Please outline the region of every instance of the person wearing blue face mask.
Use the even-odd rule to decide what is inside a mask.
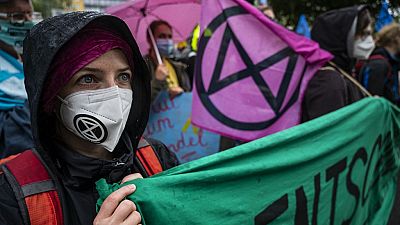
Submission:
[[[172,27],[166,21],[160,20],[156,20],[151,23],[148,29],[147,38],[149,45],[150,45],[149,54],[144,57],[147,63],[152,76],[151,87],[151,97],[152,101],[157,97],[160,92],[166,90],[172,98],[180,94],[191,90],[191,86],[189,77],[187,73],[187,65],[173,60],[174,48],[174,43],[172,39]],[[154,42],[152,40],[150,33],[152,34]],[[156,58],[160,57],[160,59]]]
[[[395,104],[400,105],[399,83],[399,79],[398,75],[400,68],[400,24],[396,23],[389,24],[380,30],[376,37],[376,44],[377,46],[367,61],[364,62],[358,75],[358,79],[371,94],[384,97]]]
[[[26,34],[33,27],[32,16],[32,4],[30,0],[0,0],[0,159],[17,153],[29,148],[33,147],[33,141],[31,133],[30,119],[29,110],[27,104],[27,95],[25,89],[23,68],[21,60],[22,50],[22,44]]]

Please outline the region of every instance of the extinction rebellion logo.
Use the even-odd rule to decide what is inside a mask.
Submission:
[[[74,125],[76,130],[86,139],[93,143],[99,144],[105,141],[108,135],[108,134],[107,130],[105,126],[101,121],[94,117],[89,115],[84,114],[80,114],[74,117]]]
[[[287,93],[299,58],[290,47],[285,47],[271,56],[265,58],[259,62],[253,62],[251,58],[244,48],[235,34],[227,23],[228,18],[248,14],[242,7],[232,7],[226,9],[209,23],[210,24],[202,34],[199,45],[198,62],[196,65],[196,75],[195,79],[197,92],[202,103],[209,113],[216,119],[223,124],[229,127],[240,130],[262,130],[267,128],[280,118],[298,99],[299,95],[301,82],[307,67],[302,68],[301,77],[292,95],[287,99]],[[247,122],[234,119],[223,113],[222,106],[214,103],[211,96],[216,94],[220,91],[236,83],[242,81],[247,78],[251,78],[255,85],[254,92],[259,91],[275,115],[263,121]],[[215,65],[209,86],[206,88],[203,75],[203,65],[209,66],[207,58],[203,58],[207,50],[207,46],[218,28],[224,25],[226,24]],[[282,75],[283,78],[276,96],[273,93],[270,86],[262,76],[261,72],[282,61],[288,59],[286,68]],[[232,42],[245,65],[245,69],[232,73],[221,80],[221,74],[223,70],[223,65],[226,57],[230,57],[227,53],[230,42]],[[236,107],[242,106],[229,105],[234,111]]]

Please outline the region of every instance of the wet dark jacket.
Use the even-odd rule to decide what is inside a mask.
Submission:
[[[330,69],[323,68],[317,72],[315,76],[310,81],[306,90],[302,107],[302,122],[308,121],[338,109],[354,102],[362,98],[363,94],[359,90],[351,81],[345,78],[337,68]],[[365,6],[356,6],[330,11],[322,14],[315,20],[311,34],[314,41],[318,42],[321,48],[330,52],[335,58],[331,61],[350,75],[355,61],[349,56],[354,40],[355,29],[352,31],[352,26],[359,12]]]
[[[38,152],[49,171],[51,176],[55,178],[55,185],[60,198],[65,225],[92,224],[96,215],[95,204],[98,197],[94,182],[101,178],[105,178],[110,182],[117,182],[127,175],[137,171],[146,177],[146,172],[139,163],[134,153],[148,120],[150,101],[150,76],[147,67],[131,34],[128,27],[119,19],[115,17],[93,12],[82,12],[62,15],[45,20],[34,27],[30,32],[24,42],[24,61],[25,83],[30,104],[32,131],[35,143],[34,151]],[[48,69],[58,50],[74,35],[89,23],[101,23],[121,34],[131,47],[134,54],[134,77],[132,84],[134,96],[131,109],[125,129],[115,150],[115,158],[111,160],[104,160],[88,157],[68,149],[63,145],[57,142],[54,137],[55,130],[54,125],[55,118],[41,111],[41,96],[48,74]],[[0,224],[23,224],[20,211],[9,183],[3,174],[0,174]],[[165,146],[159,142],[152,140],[148,140],[154,147],[164,169],[170,168],[178,164],[175,155],[167,150]]]
[[[25,102],[24,106],[16,106],[7,110],[0,111],[0,159],[19,153],[25,150],[33,147],[33,140],[31,132],[30,119],[29,108],[27,102]]]
[[[144,58],[147,64],[152,77],[151,84],[151,101],[153,102],[160,92],[168,89],[167,81],[165,80],[161,81],[156,79],[155,76],[156,65],[148,55],[144,57]],[[179,84],[180,87],[186,92],[191,91],[191,86],[190,79],[186,70],[187,70],[187,65],[180,62],[175,61],[167,59],[171,64],[175,70]]]
[[[358,75],[358,79],[363,85],[372,95],[376,95],[384,97],[393,103],[399,105],[398,80],[397,76],[398,76],[400,62],[396,61],[385,48],[381,47],[377,47],[374,51],[371,56],[376,56],[378,55],[382,57],[381,59],[370,59],[364,62],[360,72]]]

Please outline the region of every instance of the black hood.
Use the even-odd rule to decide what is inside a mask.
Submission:
[[[150,101],[150,75],[136,43],[127,25],[120,19],[116,17],[95,12],[74,12],[50,18],[43,21],[33,27],[24,41],[24,53],[23,58],[24,62],[25,84],[29,101],[31,114],[32,132],[36,148],[41,154],[45,142],[54,135],[50,133],[54,125],[49,115],[42,112],[41,97],[44,85],[48,76],[48,69],[60,48],[64,45],[76,34],[83,28],[90,23],[100,23],[120,34],[128,43],[132,49],[133,54],[134,66],[133,72],[134,76],[132,83],[133,91],[133,100],[131,109],[127,123],[124,131],[128,134],[135,149],[147,123],[149,113]]]
[[[351,58],[349,54],[352,50],[352,44],[354,43],[354,39],[356,24],[358,13],[368,6],[362,5],[360,6],[355,6],[329,11],[318,16],[315,21],[311,32],[311,36],[313,40],[319,43],[320,47],[328,51],[335,56],[332,61],[340,67],[348,72],[350,72],[354,64],[355,60]]]

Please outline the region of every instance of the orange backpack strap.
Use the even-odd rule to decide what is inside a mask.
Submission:
[[[157,154],[151,145],[143,138],[139,141],[138,148],[136,152],[136,156],[139,160],[149,177],[150,176],[159,173],[163,171],[163,169],[158,156],[157,155]]]
[[[62,209],[58,194],[55,188],[55,183],[51,178],[47,170],[37,155],[31,150],[27,150],[17,156],[1,165],[4,173],[13,190],[19,205],[24,224],[31,225],[62,225],[63,223]]]

